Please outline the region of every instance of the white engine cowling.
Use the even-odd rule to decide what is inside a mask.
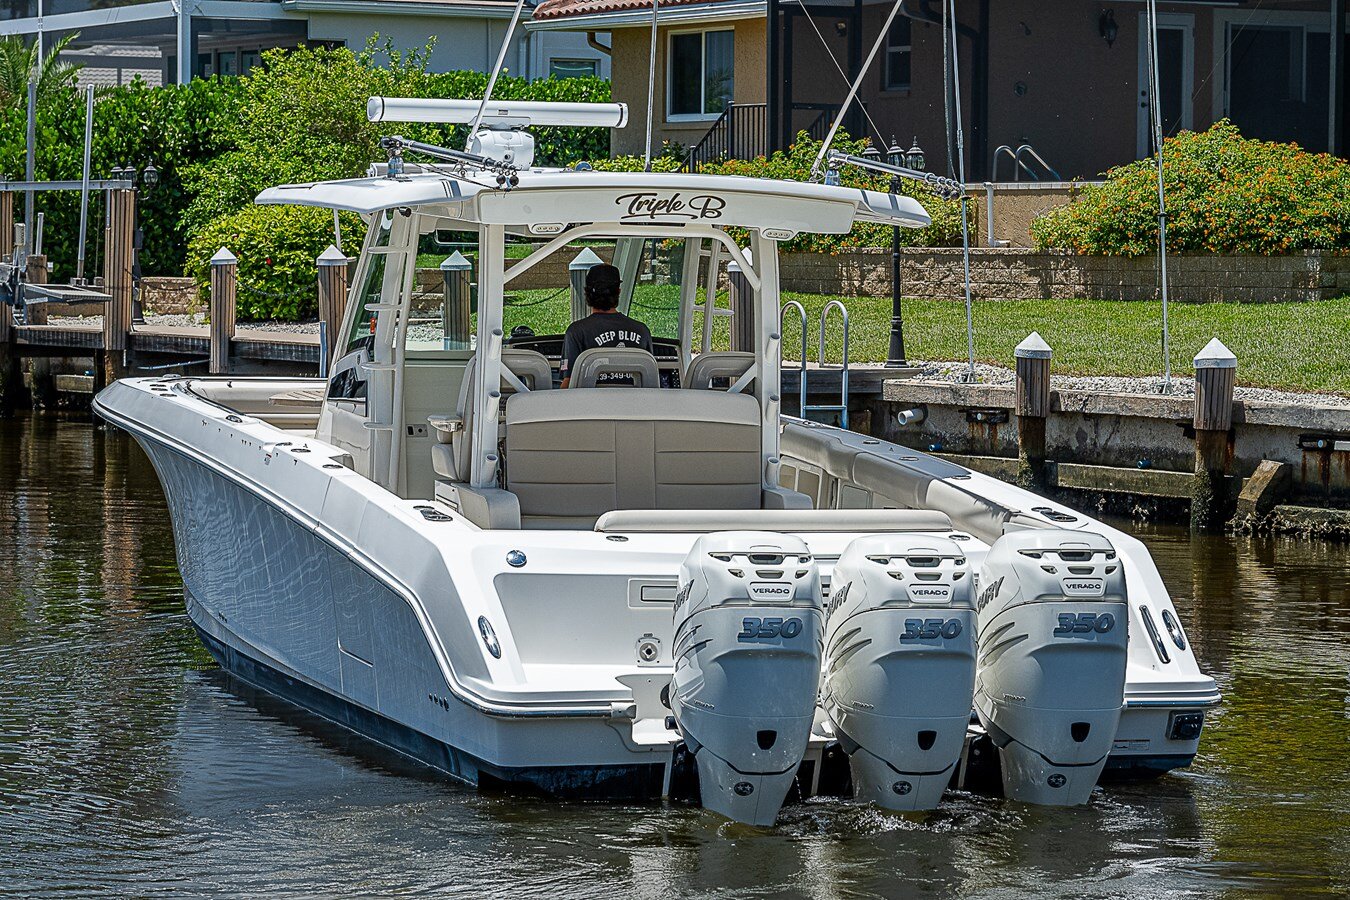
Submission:
[[[1122,709],[1127,655],[1128,606],[1122,565],[1109,541],[1099,534],[1056,530],[1031,530],[1008,533],[993,544],[981,572],[977,605],[979,643],[974,707],[999,751],[1005,795],[1015,799],[1047,805],[1075,805],[1087,802],[1111,750]]]
[[[702,805],[731,819],[755,825],[772,825],[805,754],[816,706],[820,674],[821,620],[820,576],[807,546],[800,538],[773,533],[722,532],[699,537],[681,566],[674,614],[674,672],[670,695],[675,721],[698,767]]]
[[[971,573],[964,551],[952,540],[913,534],[861,536],[850,543],[833,569],[825,630],[825,673],[821,700],[844,749],[849,753],[855,797],[895,810],[922,810],[936,807],[960,757],[970,720],[975,669],[975,619]]]

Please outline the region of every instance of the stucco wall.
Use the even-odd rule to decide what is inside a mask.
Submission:
[[[627,127],[613,132],[611,147],[616,155],[642,154],[645,142],[650,33],[647,28],[623,28],[611,32],[613,98],[629,104],[630,117]],[[734,30],[734,101],[740,103],[757,103],[765,101],[766,36],[764,19],[734,21],[726,25]],[[702,139],[713,123],[713,119],[691,122],[669,122],[666,113],[666,52],[671,31],[701,30],[694,25],[675,28],[661,27],[658,32],[656,86],[654,105],[656,126],[653,131],[654,153],[665,143],[674,143],[686,148]]]

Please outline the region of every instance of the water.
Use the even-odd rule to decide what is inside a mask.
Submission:
[[[1145,535],[1174,593],[1203,666],[1217,677],[1227,699],[1208,725],[1195,767],[1152,783],[1109,786],[1085,809],[1046,810],[981,796],[958,796],[925,821],[911,821],[833,799],[788,808],[772,833],[738,828],[692,808],[555,803],[487,796],[439,780],[224,676],[201,649],[184,614],[169,522],[155,476],[135,445],[119,434],[95,432],[84,419],[48,415],[0,424],[0,894],[157,894],[303,895],[424,893],[479,897],[843,897],[954,896],[1006,897],[1339,896],[1350,894],[1350,699],[1350,548],[1279,540],[1194,539],[1172,528],[1150,528]]]

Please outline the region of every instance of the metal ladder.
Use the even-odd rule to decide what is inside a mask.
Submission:
[[[784,303],[780,311],[780,333],[784,333],[783,322],[789,308],[796,309],[801,329],[800,375],[799,384],[799,413],[802,418],[808,418],[810,412],[833,412],[839,414],[841,427],[847,430],[849,426],[849,342],[850,323],[848,310],[840,300],[831,300],[822,309],[819,319],[818,367],[823,370],[827,368],[826,353],[826,331],[830,310],[838,308],[842,322],[842,359],[839,368],[841,379],[840,404],[808,404],[807,329],[807,312],[799,301],[791,300]]]

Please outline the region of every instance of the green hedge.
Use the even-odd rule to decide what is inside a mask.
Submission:
[[[289,320],[312,318],[317,315],[316,258],[334,240],[332,211],[309,207],[251,205],[199,228],[187,248],[187,273],[196,280],[203,297],[209,295],[210,259],[224,246],[238,257],[238,283],[237,316],[242,319]],[[344,248],[351,254],[364,236],[365,227],[355,214],[342,214]]]
[[[1163,171],[1168,211],[1168,247],[1171,251],[1234,254],[1282,254],[1308,250],[1350,250],[1350,163],[1330,155],[1307,153],[1296,145],[1244,139],[1236,126],[1224,119],[1204,132],[1184,132],[1164,142]],[[1088,254],[1136,256],[1157,252],[1157,160],[1149,158],[1110,170],[1103,185],[1085,186],[1075,203],[1048,212],[1032,222],[1031,234],[1039,247],[1066,249]]]
[[[396,134],[430,143],[463,147],[468,127],[401,123],[370,123],[366,116],[366,102],[371,95],[475,99],[483,96],[488,76],[477,72],[427,73],[428,49],[402,54],[372,42],[360,54],[345,48],[309,48],[265,51],[262,65],[244,78],[241,111],[229,138],[236,149],[188,170],[188,184],[195,197],[182,220],[190,234],[211,221],[247,206],[260,190],[279,184],[353,177],[363,174],[371,164],[385,157],[378,144],[382,136]],[[528,80],[504,75],[496,82],[494,98],[563,101],[609,101],[609,82],[596,78]],[[547,164],[608,152],[608,133],[605,129],[535,128],[538,161]]]
[[[178,223],[191,197],[181,178],[185,167],[225,150],[238,113],[242,92],[238,79],[198,79],[184,86],[148,87],[141,83],[97,90],[90,167],[95,178],[107,177],[114,166],[133,165],[139,171],[152,160],[162,177],[157,189],[139,194],[140,220],[145,235],[141,261],[147,274],[180,271],[186,243]],[[55,90],[49,100],[38,103],[36,173],[38,179],[77,179],[81,176],[85,109],[82,93],[68,87]],[[45,214],[44,249],[55,265],[54,279],[65,280],[73,275],[78,234],[79,192],[38,193],[37,209]],[[24,172],[26,108],[19,106],[0,111],[0,174],[20,179]],[[87,274],[101,273],[103,198],[97,194],[91,196]],[[21,201],[15,211],[22,217]]]
[[[809,181],[812,166],[822,144],[801,132],[787,152],[780,151],[750,160],[728,160],[701,166],[700,173],[801,181]],[[941,199],[916,182],[904,179],[900,184],[900,193],[918,199],[932,219],[932,225],[923,229],[901,229],[901,241],[904,246],[925,247],[959,246],[961,242],[960,202]],[[861,248],[891,248],[892,228],[881,224],[863,223],[856,225],[847,235],[802,234],[782,244],[784,251],[834,253]],[[850,167],[840,171],[842,185],[885,192],[889,190],[890,179]],[[618,171],[640,171],[645,163],[640,156],[609,157],[587,159],[597,170]],[[682,164],[679,148],[663,148],[662,155],[653,158],[653,171],[678,172]],[[837,150],[860,155],[870,142],[852,139],[841,131],[833,145]],[[968,210],[970,235],[977,233],[977,206],[971,203]]]

